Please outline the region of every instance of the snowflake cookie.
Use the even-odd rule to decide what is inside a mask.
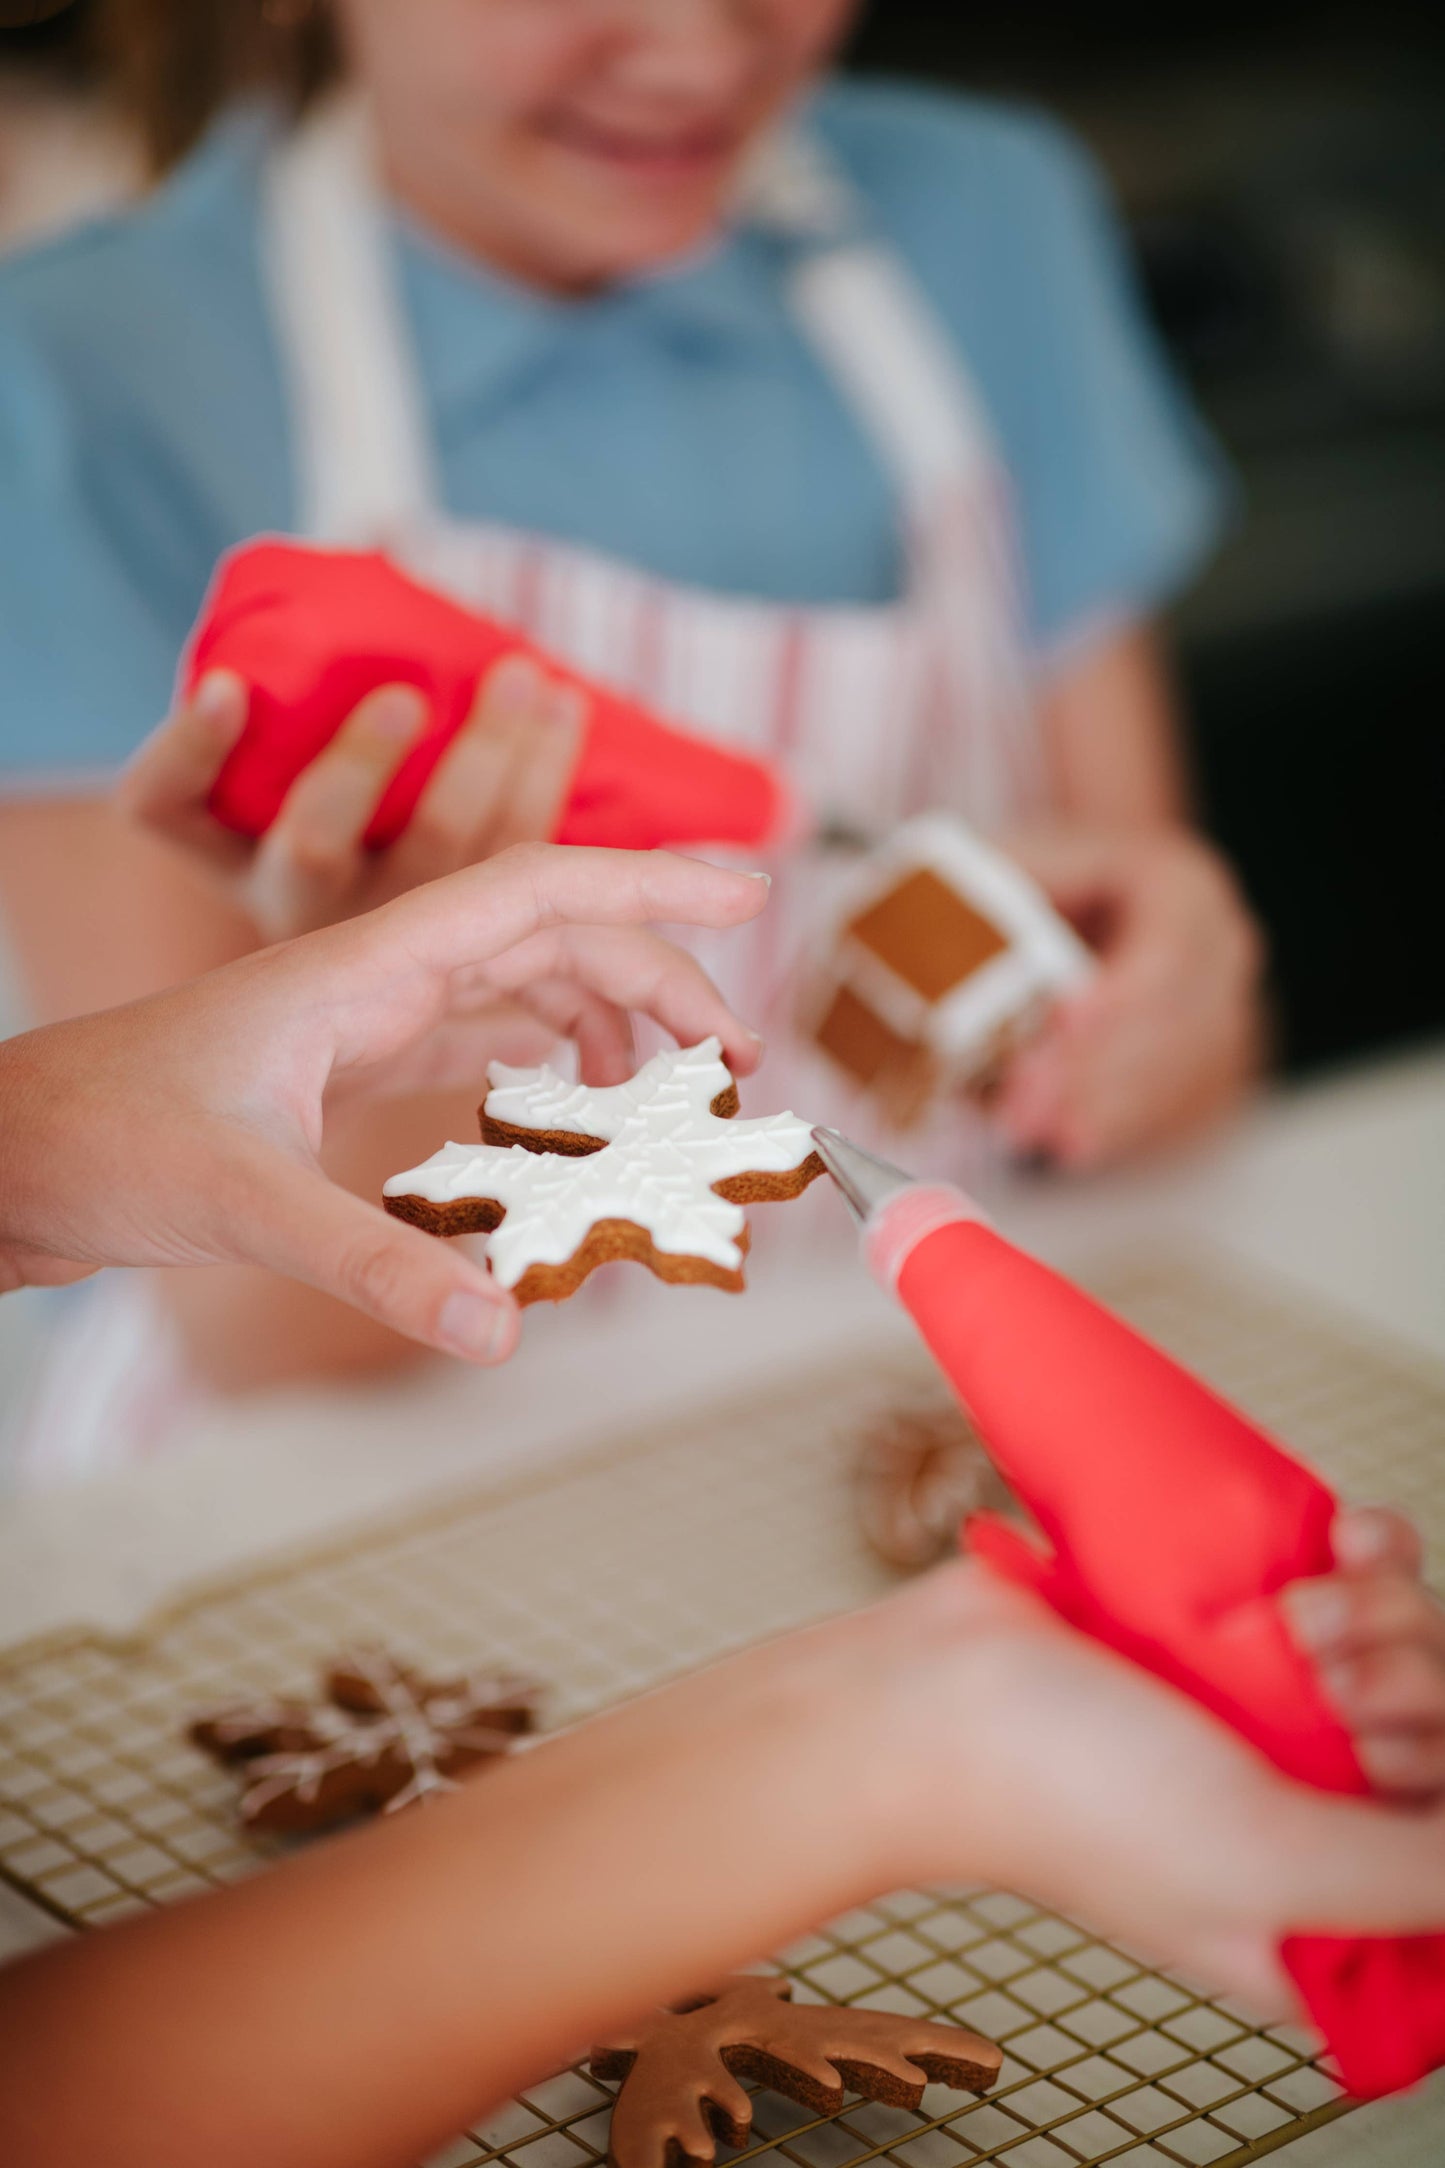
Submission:
[[[392,1812],[447,1789],[467,1770],[506,1755],[533,1723],[538,1689],[530,1679],[479,1672],[447,1681],[428,1681],[377,1650],[362,1649],[345,1656],[325,1674],[326,1700],[313,1704],[276,1698],[234,1705],[200,1718],[189,1727],[192,1741],[221,1763],[240,1767],[246,1779],[238,1810],[247,1829],[274,1834],[309,1834],[365,1812]]]
[[[667,1281],[741,1290],[748,1235],[743,1205],[797,1196],[822,1170],[807,1123],[789,1113],[751,1120],[737,1119],[737,1087],[715,1037],[691,1048],[659,1053],[623,1086],[596,1088],[569,1083],[549,1067],[516,1069],[494,1062],[481,1115],[482,1145],[449,1143],[427,1162],[386,1182],[386,1209],[434,1234],[488,1232],[490,1270],[522,1303],[565,1299],[600,1264],[629,1257]]]

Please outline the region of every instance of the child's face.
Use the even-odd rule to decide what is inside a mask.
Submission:
[[[833,50],[856,9],[857,0],[338,0],[353,65],[373,95],[387,167],[405,199],[439,229],[523,277],[563,289],[580,289],[675,257],[708,236],[721,215],[749,143]]]

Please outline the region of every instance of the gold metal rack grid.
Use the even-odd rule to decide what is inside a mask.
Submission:
[[[200,1592],[124,1645],[85,1632],[0,1654],[0,1874],[72,1926],[96,1925],[253,1872],[276,1848],[238,1830],[235,1781],[186,1744],[183,1729],[196,1712],[248,1693],[306,1693],[325,1659],[358,1640],[377,1641],[432,1673],[492,1661],[551,1681],[547,1721],[566,1722],[745,1643],[871,1598],[892,1578],[861,1546],[848,1476],[860,1428],[898,1400],[935,1389],[921,1360],[862,1361],[582,1456],[533,1480],[498,1484],[306,1562]],[[758,2094],[753,2141],[737,2160],[774,2156],[796,2168],[860,2168],[876,2159],[910,2168],[1069,2168],[1108,2161],[1124,2168],[1238,2167],[1339,2113],[1347,2104],[1307,2034],[1258,2026],[1242,2011],[1008,1892],[898,1892],[827,1926],[778,1958],[800,1997],[959,2020],[1005,2046],[1001,2080],[985,2102],[930,2086],[918,2114],[861,2102],[821,2119],[771,2093]],[[1163,1258],[1112,1271],[1100,1283],[1119,1308],[1319,1463],[1347,1495],[1394,1501],[1415,1514],[1438,1560],[1445,1555],[1445,1510],[1434,1471],[1445,1424],[1445,1380],[1429,1367],[1234,1273]],[[528,2091],[447,2148],[436,2168],[592,2168],[605,2157],[611,2088],[577,2066]]]

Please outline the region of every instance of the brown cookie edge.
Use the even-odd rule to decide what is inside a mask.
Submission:
[[[824,1163],[815,1151],[795,1170],[780,1172],[749,1171],[712,1184],[715,1193],[727,1201],[740,1205],[791,1200],[802,1194],[816,1178],[825,1172]]]
[[[694,1255],[658,1251],[646,1229],[622,1218],[596,1221],[579,1248],[563,1264],[530,1266],[512,1291],[520,1306],[542,1301],[561,1302],[576,1292],[595,1269],[612,1262],[634,1262],[644,1266],[665,1283],[679,1285],[708,1285],[730,1293],[742,1293],[745,1283],[742,1268],[730,1269]],[[738,1248],[746,1257],[750,1238],[745,1225],[738,1238]]]
[[[589,1156],[605,1148],[606,1139],[560,1130],[536,1130],[489,1117],[484,1106],[479,1110],[481,1137],[484,1144],[504,1148],[519,1146],[538,1155],[550,1154],[571,1157]]]
[[[505,1218],[505,1208],[495,1200],[469,1198],[438,1204],[414,1194],[383,1196],[383,1204],[389,1214],[436,1236],[453,1237],[469,1233],[493,1233]]]

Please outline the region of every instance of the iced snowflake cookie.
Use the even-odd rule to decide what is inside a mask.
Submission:
[[[453,1787],[459,1775],[507,1755],[533,1724],[539,1688],[524,1677],[479,1672],[444,1681],[427,1680],[380,1651],[362,1649],[344,1657],[325,1674],[325,1700],[313,1703],[276,1699],[232,1705],[199,1718],[189,1728],[191,1740],[220,1763],[241,1769],[245,1782],[238,1809],[243,1825],[259,1833],[306,1835],[367,1812],[392,1812]]]
[[[391,1178],[383,1192],[387,1210],[436,1235],[489,1232],[489,1263],[494,1276],[523,1303],[567,1298],[600,1265],[625,1258],[644,1263],[662,1280],[741,1291],[748,1234],[744,1205],[798,1196],[822,1170],[807,1123],[789,1113],[739,1120],[737,1087],[715,1037],[692,1048],[659,1053],[624,1085],[597,1089],[569,1083],[549,1067],[522,1070],[491,1064],[480,1146],[449,1143],[423,1165]]]

